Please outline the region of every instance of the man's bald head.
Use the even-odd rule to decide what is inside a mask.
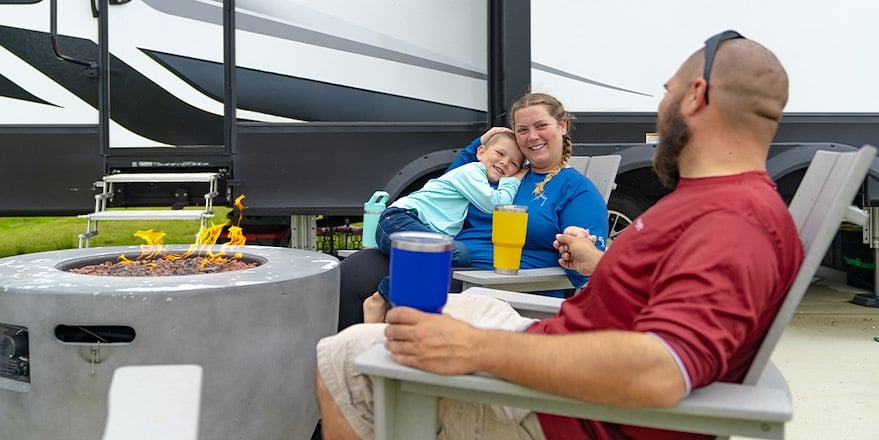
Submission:
[[[761,45],[753,41],[744,39],[733,39],[721,42],[715,55],[710,78],[707,78],[710,105],[719,113],[731,128],[748,128],[761,136],[766,142],[770,142],[775,133],[788,97],[788,78],[784,69],[774,54]],[[705,48],[696,52],[684,63],[679,72],[687,81],[702,77],[704,66]]]

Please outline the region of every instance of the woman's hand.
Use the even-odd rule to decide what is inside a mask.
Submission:
[[[604,253],[595,246],[596,236],[590,234],[588,230],[578,227],[571,226],[565,229],[562,234],[557,234],[552,246],[559,250],[560,256],[558,261],[561,267],[573,270],[583,275],[591,275]]]
[[[497,134],[507,132],[512,134],[514,132],[510,128],[504,127],[493,127],[488,130],[482,135],[480,137],[480,142],[484,145],[492,137]]]

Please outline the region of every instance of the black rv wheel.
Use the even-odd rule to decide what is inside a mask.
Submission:
[[[619,190],[614,190],[611,194],[608,204],[609,218],[609,243],[638,217],[642,213],[650,206],[649,202],[642,196],[628,192]]]

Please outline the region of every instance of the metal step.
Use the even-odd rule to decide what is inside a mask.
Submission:
[[[129,173],[113,174],[104,176],[102,180],[109,183],[152,183],[175,182],[211,182],[219,179],[219,173],[202,172],[204,173]]]
[[[90,239],[98,234],[98,222],[108,220],[199,220],[202,227],[207,227],[207,219],[214,217],[212,210],[213,199],[218,196],[218,182],[220,178],[220,173],[212,172],[198,172],[194,173],[124,173],[107,175],[95,184],[103,191],[95,196],[95,212],[79,215],[79,218],[87,219],[86,231],[79,235],[79,248],[90,247]],[[187,210],[107,210],[107,203],[114,197],[114,184],[143,183],[172,183],[183,182],[207,183],[208,188],[204,196],[205,202],[201,211]]]
[[[106,211],[96,212],[80,215],[77,217],[88,219],[93,221],[104,220],[200,220],[204,218],[212,218],[215,214],[202,211],[184,210],[141,210],[137,211]]]

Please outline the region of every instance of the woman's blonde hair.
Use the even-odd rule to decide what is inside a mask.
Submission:
[[[563,149],[561,161],[557,167],[547,174],[544,180],[537,185],[532,193],[536,196],[542,194],[546,184],[564,168],[568,167],[568,163],[572,153],[573,147],[573,143],[569,134],[573,127],[574,116],[566,111],[560,101],[550,95],[543,93],[527,93],[515,101],[512,105],[509,114],[510,126],[515,132],[515,116],[518,110],[535,105],[543,105],[551,116],[560,124],[564,121],[568,122],[568,127],[567,131],[563,137]]]

